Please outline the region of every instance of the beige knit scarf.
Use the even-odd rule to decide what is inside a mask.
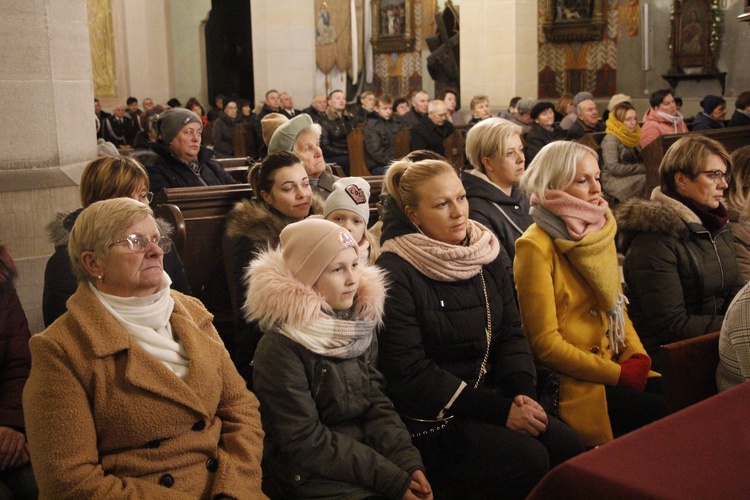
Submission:
[[[469,244],[465,246],[445,243],[432,239],[420,233],[413,233],[400,236],[387,240],[382,247],[382,252],[392,252],[405,260],[423,274],[429,278],[439,281],[450,282],[468,279],[477,275],[483,266],[495,260],[499,253],[500,247],[499,241],[495,235],[484,226],[472,220],[467,220],[467,232]]]
[[[317,354],[338,359],[352,359],[362,354],[370,346],[377,321],[373,320],[356,320],[352,321],[333,318],[324,318],[306,326],[296,327],[285,325],[280,328],[278,332]]]

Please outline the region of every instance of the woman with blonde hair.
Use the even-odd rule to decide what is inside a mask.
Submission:
[[[539,153],[521,180],[521,188],[529,194],[534,223],[516,243],[515,276],[523,329],[537,363],[554,372],[548,379],[549,408],[578,433],[589,448],[611,441],[614,435],[632,430],[663,416],[663,401],[659,395],[645,392],[649,380],[651,363],[628,317],[625,297],[622,292],[615,241],[617,226],[614,218],[601,194],[597,156],[590,148],[574,142],[558,141],[547,145]],[[658,392],[658,386],[648,389]]]
[[[30,340],[32,367],[23,395],[28,441],[41,498],[170,498],[262,498],[261,485],[262,432],[256,397],[246,389],[212,323],[212,316],[199,301],[169,289],[170,278],[163,270],[163,256],[170,251],[171,241],[161,234],[149,206],[126,197],[95,202],[81,212],[71,232],[68,253],[79,286],[68,302],[69,309],[57,322]]]
[[[150,203],[153,198],[153,193],[149,192],[149,177],[143,166],[137,160],[127,157],[100,157],[87,164],[82,175],[79,188],[82,207],[71,212],[58,212],[46,228],[56,249],[46,264],[43,294],[43,314],[45,326],[49,326],[67,310],[66,303],[77,289],[77,283],[71,266],[67,248],[72,228],[82,210],[97,201],[121,197],[128,197],[144,203]],[[191,290],[179,254],[175,251],[164,255],[164,268],[172,280],[170,288],[190,296]],[[169,224],[157,218],[161,234],[169,236],[173,229]]]
[[[601,143],[603,162],[601,176],[601,183],[603,192],[617,202],[623,202],[631,197],[645,195],[646,178],[644,165],[639,144],[640,140],[640,129],[636,111],[629,102],[623,102],[614,107],[606,122],[606,134]]]
[[[453,167],[440,160],[404,161],[393,162],[384,179],[389,195],[384,206],[381,255],[376,264],[386,270],[392,283],[385,303],[384,328],[380,334],[380,368],[386,379],[386,391],[409,428],[423,458],[434,490],[443,489],[448,498],[463,498],[475,495],[480,498],[524,498],[548,469],[583,450],[580,440],[568,427],[546,413],[536,401],[536,373],[528,344],[521,330],[512,285],[504,264],[500,242],[490,229],[470,219],[466,193]]]
[[[521,137],[521,127],[501,118],[490,117],[477,124],[469,130],[466,140],[466,153],[474,168],[462,171],[461,180],[465,188],[470,210],[469,217],[490,229],[500,241],[510,260],[508,272],[512,275],[512,261],[515,255],[515,242],[533,221],[530,216],[528,199],[517,185],[525,169],[524,147]]]

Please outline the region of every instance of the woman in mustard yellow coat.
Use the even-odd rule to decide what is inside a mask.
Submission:
[[[523,327],[536,361],[559,375],[559,413],[562,420],[577,431],[587,446],[596,446],[612,440],[614,435],[630,431],[660,417],[664,411],[662,396],[646,390],[651,363],[627,315],[625,298],[622,294],[615,244],[616,223],[601,193],[597,156],[593,150],[574,142],[556,142],[545,146],[535,158],[521,181],[521,186],[531,197],[531,213],[535,222],[516,243],[515,276]]]

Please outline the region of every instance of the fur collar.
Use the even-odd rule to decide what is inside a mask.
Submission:
[[[619,228],[622,232],[634,232],[663,233],[679,239],[687,239],[690,234],[689,224],[701,224],[700,220],[696,214],[686,206],[678,201],[663,194],[659,185],[652,191],[650,200],[639,199],[635,198],[622,203],[616,210],[616,216]]]
[[[56,248],[62,246],[67,246],[73,226],[78,217],[84,208],[79,208],[71,212],[56,212],[52,220],[48,223],[46,227],[48,234],[50,240]],[[172,237],[174,230],[173,226],[163,219],[157,218],[155,219],[161,235]]]
[[[331,310],[318,292],[298,281],[285,266],[280,247],[262,252],[248,267],[245,278],[249,283],[247,297],[243,310],[246,320],[259,320],[262,328],[285,326],[296,328],[312,325],[317,320],[329,318],[328,314]],[[386,287],[385,272],[375,266],[362,266],[359,285],[354,304],[352,319],[375,321],[380,325],[382,321]]]
[[[272,248],[278,244],[280,232],[294,220],[269,207],[264,201],[256,199],[247,199],[238,202],[227,216],[226,231],[228,236],[235,238],[247,237],[255,246],[265,247],[270,243]],[[312,197],[311,214],[323,214],[324,204],[321,197],[314,193]]]

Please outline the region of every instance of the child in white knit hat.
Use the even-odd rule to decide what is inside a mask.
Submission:
[[[409,433],[382,389],[383,377],[376,369],[377,347],[376,327],[381,324],[385,297],[385,280],[383,272],[375,266],[359,266],[359,248],[347,229],[321,218],[309,218],[286,226],[280,234],[280,247],[262,252],[248,268],[249,286],[244,310],[248,320],[258,320],[264,332],[254,356],[254,391],[259,400],[265,437],[263,462],[265,468],[280,490],[268,494],[273,498],[432,498],[420,454],[412,444]]]
[[[370,193],[370,185],[366,180],[359,177],[344,177],[334,183],[332,192],[326,200],[324,211],[324,218],[348,229],[359,246],[361,263],[373,264],[380,254],[380,247],[376,238],[369,232],[368,228],[370,213],[369,203]]]

